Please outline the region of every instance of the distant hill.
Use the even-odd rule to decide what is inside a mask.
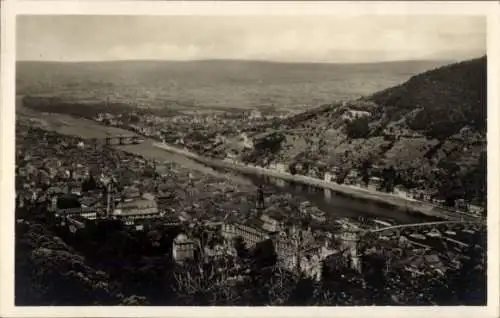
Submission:
[[[263,144],[267,139],[279,141],[279,145],[273,144],[272,149],[259,149],[242,154],[243,160],[262,164],[267,161],[284,163],[293,168],[298,162],[303,166],[320,166],[323,171],[334,165],[346,169],[363,167],[367,162],[383,167],[394,167],[399,173],[399,182],[409,187],[414,187],[416,180],[423,179],[428,187],[441,190],[441,195],[448,195],[456,190],[471,199],[483,202],[486,185],[486,89],[487,59],[483,58],[443,66],[414,76],[402,84],[347,102],[328,104],[301,113],[283,121],[279,131],[268,130],[269,135],[260,133],[256,144]]]
[[[117,103],[134,103],[144,106],[175,109],[197,107],[253,108],[257,107],[301,110],[318,106],[336,100],[345,100],[358,98],[398,84],[421,72],[446,64],[441,61],[417,61],[359,64],[282,63],[271,62],[225,60],[208,60],[183,62],[165,61],[129,61],[66,63],[48,62],[17,62],[17,93],[23,95],[59,97],[66,100],[91,101],[109,99]]]

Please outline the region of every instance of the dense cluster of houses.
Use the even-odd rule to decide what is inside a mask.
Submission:
[[[392,190],[392,195],[409,200],[415,200],[428,202],[441,207],[445,206],[445,200],[436,195],[437,191],[424,187],[423,182],[420,187],[414,188],[408,188],[400,184],[396,184]],[[370,175],[367,183],[365,183],[360,170],[353,168],[344,173],[342,184],[365,189],[372,192],[382,191],[383,179],[375,174]],[[341,167],[334,166],[327,169],[320,170],[317,166],[311,166],[306,169],[304,165],[300,163],[294,164],[295,175],[301,175],[331,183],[338,183],[342,172]],[[463,199],[456,199],[454,208],[459,211],[471,213],[479,216],[484,213],[484,208],[467,202]],[[290,169],[288,164],[277,162],[273,162],[265,167],[255,166],[262,169],[268,169],[285,174],[290,174]],[[236,154],[232,154],[226,158],[226,161],[237,164],[242,164],[237,159]],[[382,170],[377,165],[370,170]]]
[[[235,255],[234,242],[236,238],[241,238],[245,245],[250,250],[255,248],[259,245],[269,241],[274,248],[279,264],[290,271],[302,273],[316,280],[321,280],[322,267],[329,258],[342,258],[344,264],[350,264],[355,270],[360,271],[359,256],[356,247],[359,242],[359,238],[347,229],[347,223],[351,229],[352,225],[346,221],[344,230],[335,234],[329,231],[317,230],[313,231],[310,227],[306,228],[292,224],[287,224],[283,221],[263,213],[260,217],[240,222],[222,222],[219,226],[220,232],[224,242],[211,249],[206,249],[205,255],[222,257],[226,255]],[[195,239],[190,239],[184,234],[180,234],[174,241],[173,246],[175,259],[180,262],[194,257],[195,251],[199,248]]]
[[[221,218],[217,213],[217,206],[211,203],[214,213],[200,204],[205,198],[198,197],[197,203],[176,205],[175,201],[189,202],[196,194],[197,189],[190,174],[186,179],[168,183],[175,171],[172,167],[162,169],[142,158],[106,148],[89,148],[78,138],[65,137],[38,129],[20,125],[16,129],[17,138],[16,151],[16,206],[21,208],[28,203],[43,203],[71,229],[85,227],[85,221],[106,218],[118,219],[138,230],[143,229],[143,220],[160,219],[165,222],[194,224],[196,218],[209,218],[208,214],[221,222],[209,225],[219,230],[224,241],[214,246],[204,246],[186,233],[179,234],[173,241],[173,258],[180,262],[193,258],[196,252],[202,249],[207,257],[217,257],[235,254],[233,240],[240,236],[248,248],[254,248],[263,242],[272,242],[280,264],[293,271],[300,271],[319,281],[323,264],[343,262],[357,271],[362,270],[359,258],[359,228],[348,222],[342,222],[336,231],[319,228],[311,229],[310,225],[300,225],[294,220],[287,222],[283,216],[265,211],[259,214],[257,218],[247,218],[239,212],[236,203],[232,209],[237,217]],[[212,198],[223,198],[236,197],[234,189],[228,189],[229,182],[221,181],[203,189]],[[406,189],[396,185],[394,194],[403,197],[429,199],[424,191]],[[299,207],[300,213],[309,215],[320,223],[325,221],[325,214],[318,209],[313,209],[303,202]],[[361,176],[358,170],[352,169],[347,174],[345,184],[360,186]],[[334,167],[323,174],[323,181],[336,183],[340,169]],[[374,191],[380,188],[381,178],[371,177],[366,187]],[[267,167],[279,172],[288,173],[288,165],[277,163]],[[122,185],[124,167],[133,177]],[[312,177],[319,178],[319,171],[313,167],[307,174]],[[155,177],[142,177],[147,169],[153,169]],[[176,207],[167,214],[176,218],[167,218],[165,206]],[[244,198],[239,198],[237,202],[244,202]],[[222,214],[229,215],[227,208]],[[432,258],[425,261],[433,262]]]

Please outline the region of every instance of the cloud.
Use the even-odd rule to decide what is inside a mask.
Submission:
[[[448,16],[371,16],[349,17],[315,16],[260,16],[226,17],[158,16],[23,16],[18,18],[18,59],[69,60],[164,59],[173,60],[210,59],[262,59],[266,60],[344,62],[414,59],[459,59],[483,55],[486,50],[486,22],[484,17]]]

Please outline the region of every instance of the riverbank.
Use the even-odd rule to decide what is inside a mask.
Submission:
[[[370,191],[362,188],[334,183],[306,176],[284,173],[265,168],[250,166],[202,157],[187,150],[178,148],[162,143],[153,143],[153,146],[163,150],[184,156],[190,159],[216,168],[229,169],[246,174],[254,174],[272,177],[294,182],[305,184],[311,186],[329,189],[333,191],[353,198],[375,202],[391,206],[409,213],[415,213],[448,220],[478,220],[478,218],[467,214],[456,211],[447,210],[425,202],[407,199],[395,196],[387,193]]]

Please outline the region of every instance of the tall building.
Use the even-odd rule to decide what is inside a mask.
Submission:
[[[346,251],[347,255],[350,259],[351,266],[355,271],[361,272],[361,266],[359,249],[360,235],[360,229],[353,225],[343,230],[340,237],[342,242],[341,243],[342,249]]]
[[[105,217],[110,218],[114,210],[114,185],[112,181],[111,181],[106,184],[106,212]]]
[[[247,247],[252,248],[258,243],[265,240],[270,238],[270,233],[267,231],[261,228],[238,223],[224,223],[222,226],[222,235],[226,240],[231,241],[236,237],[241,236]]]
[[[195,246],[194,241],[189,239],[185,234],[180,234],[173,240],[173,246],[172,253],[174,260],[178,262],[182,262],[186,260],[194,258],[194,254]]]
[[[256,205],[257,209],[261,209],[262,211],[265,207],[264,202],[264,193],[262,185],[259,185],[259,187],[257,191],[257,201]]]

